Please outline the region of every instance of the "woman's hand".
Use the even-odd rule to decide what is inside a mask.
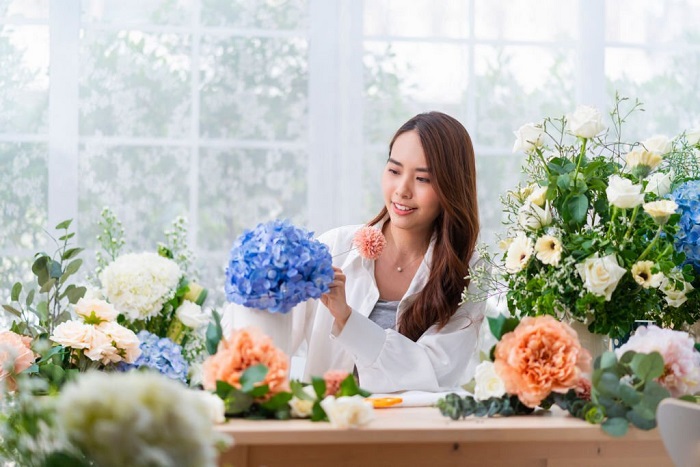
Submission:
[[[340,268],[334,267],[334,279],[330,285],[330,291],[321,296],[322,303],[328,308],[335,319],[339,329],[342,330],[348,319],[351,313],[351,309],[348,305],[346,300],[345,289],[346,277]]]

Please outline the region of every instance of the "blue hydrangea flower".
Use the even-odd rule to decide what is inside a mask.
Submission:
[[[146,367],[150,368],[172,379],[187,383],[188,365],[182,354],[182,349],[180,345],[176,344],[168,338],[162,338],[145,330],[141,330],[137,335],[140,341],[141,354],[133,364],[120,363],[120,369],[124,371]]]
[[[677,203],[679,207],[677,211],[682,215],[679,224],[679,230],[675,237],[675,244],[676,250],[684,252],[686,256],[686,263],[692,264],[696,272],[700,273],[700,180],[694,180],[683,183],[671,195],[673,200]]]
[[[287,313],[293,306],[312,298],[318,298],[329,291],[329,286],[333,279],[332,259],[327,246],[313,238],[313,234],[305,229],[296,227],[287,221],[274,220],[264,224],[260,224],[253,230],[246,230],[236,240],[232,248],[226,272],[225,294],[228,300],[248,307],[267,310],[271,312]]]

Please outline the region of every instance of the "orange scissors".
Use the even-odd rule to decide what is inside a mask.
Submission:
[[[372,403],[374,408],[387,408],[399,404],[403,402],[403,398],[394,397],[374,398],[370,397],[365,399]]]

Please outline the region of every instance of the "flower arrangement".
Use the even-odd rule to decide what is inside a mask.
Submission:
[[[11,391],[16,390],[16,383],[14,376],[30,368],[37,356],[31,349],[32,338],[20,335],[12,331],[2,331],[0,334],[0,384],[2,384]]]
[[[548,314],[564,320],[576,320],[587,324],[590,331],[620,339],[629,334],[636,320],[647,320],[676,328],[700,320],[700,296],[696,291],[698,274],[684,261],[691,261],[692,250],[689,246],[698,236],[691,233],[690,213],[681,223],[678,208],[697,214],[697,202],[691,190],[678,188],[676,196],[670,197],[671,189],[688,179],[700,178],[700,167],[692,145],[684,134],[672,140],[662,136],[652,137],[642,142],[626,143],[620,138],[622,125],[629,114],[640,108],[637,102],[628,112],[622,109],[626,100],[619,97],[611,114],[612,128],[608,129],[597,109],[581,106],[571,115],[557,119],[546,118],[538,124],[527,124],[518,130],[514,150],[525,152],[527,158],[523,168],[527,176],[526,183],[502,199],[508,227],[507,238],[500,243],[502,255],[484,254],[496,276],[489,276],[485,268],[474,271],[473,280],[487,293],[505,294],[508,311],[519,316]],[[464,300],[470,298],[465,289]]]
[[[286,313],[297,304],[312,298],[318,298],[328,291],[334,275],[331,262],[331,257],[326,246],[313,238],[312,233],[292,225],[287,221],[274,220],[264,224],[259,224],[254,230],[246,230],[236,239],[230,253],[230,257],[226,272],[225,292],[228,300],[251,308],[267,310],[272,313]]]
[[[700,180],[691,180],[680,185],[672,194],[672,199],[678,206],[678,210],[681,215],[679,224],[680,228],[676,234],[675,239],[676,249],[683,252],[686,258],[686,262],[692,265],[697,275],[700,274],[700,218],[697,216],[700,211]]]
[[[667,397],[680,397],[696,402],[692,395],[700,389],[700,353],[688,333],[650,326],[639,328],[627,343],[614,352],[606,352],[596,359],[590,375],[590,355],[581,347],[575,332],[566,324],[545,315],[540,317],[510,318],[503,316],[489,319],[489,327],[499,341],[492,352],[493,362],[486,359],[477,367],[474,380],[466,387],[474,395],[462,397],[453,393],[440,400],[437,405],[443,415],[456,419],[468,416],[504,416],[528,414],[538,407],[548,409],[555,404],[575,416],[595,424],[600,424],[606,432],[614,436],[622,436],[627,432],[629,424],[647,430],[656,427],[655,413],[659,402]]]
[[[326,406],[332,407],[336,399],[345,405],[345,398],[355,396],[366,396],[370,394],[359,388],[353,376],[345,372],[333,371],[325,373],[324,378],[313,377],[311,385],[306,385],[298,381],[289,381],[288,372],[289,368],[288,357],[280,349],[276,347],[270,338],[255,328],[243,328],[233,332],[229,337],[219,343],[218,351],[204,362],[204,389],[214,391],[224,401],[227,415],[234,417],[287,419],[291,417],[302,418],[309,418],[313,421],[329,420],[329,416],[322,405],[327,399]],[[367,416],[355,413],[353,420],[370,420]],[[337,421],[338,426],[342,426],[341,422]]]
[[[166,377],[186,383],[188,375],[188,364],[182,354],[182,348],[169,339],[160,337],[145,330],[138,332],[138,336],[140,354],[137,359],[120,364],[119,368],[123,371],[127,371],[132,369],[147,368],[154,370]]]
[[[82,374],[66,385],[58,396],[38,398],[27,388],[1,399],[2,409],[0,416],[4,423],[0,424],[0,455],[21,465],[124,466],[177,465],[200,466],[216,466],[218,459],[218,452],[230,444],[230,439],[214,430],[214,424],[223,419],[223,407],[221,401],[207,393],[189,389],[158,374],[138,372],[124,373],[91,372]],[[31,382],[26,378],[20,383],[26,385]]]

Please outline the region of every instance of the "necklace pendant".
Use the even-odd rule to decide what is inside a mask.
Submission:
[[[396,269],[398,270],[396,271],[400,273],[403,272],[403,268],[399,266]]]

